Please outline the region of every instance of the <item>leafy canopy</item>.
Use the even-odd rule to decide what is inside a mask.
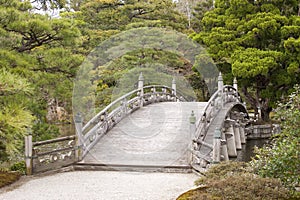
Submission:
[[[262,116],[264,120],[268,120],[271,109],[275,106],[275,102],[291,88],[295,83],[299,82],[300,77],[299,62],[299,32],[300,28],[298,12],[298,1],[265,1],[229,0],[219,0],[215,2],[215,7],[203,15],[199,33],[193,35],[193,39],[201,44],[206,45],[211,56],[217,64],[219,69],[224,75],[225,82],[232,82],[234,76],[238,78],[243,93],[248,101],[256,111],[259,106],[262,110]]]

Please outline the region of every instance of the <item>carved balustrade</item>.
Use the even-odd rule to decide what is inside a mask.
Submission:
[[[32,153],[31,157],[32,167],[32,173],[36,173],[51,170],[60,168],[72,164],[77,161],[76,155],[79,148],[76,145],[76,135],[70,136],[39,142],[32,142]]]

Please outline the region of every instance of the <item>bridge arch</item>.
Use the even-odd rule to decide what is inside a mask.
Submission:
[[[232,105],[231,109],[230,107],[230,112],[226,115],[232,119],[236,119],[236,116],[232,114],[234,112],[243,113],[245,114],[245,118],[249,119],[249,117],[247,109],[244,105],[240,103],[236,103],[235,105]]]
[[[196,169],[206,168],[207,165],[213,163],[217,163],[223,160],[226,161],[231,157],[237,157],[237,150],[242,150],[242,144],[246,143],[245,127],[249,120],[247,109],[237,89],[237,85],[232,86],[228,85],[223,86],[221,73],[219,76],[219,88],[211,98],[208,103],[203,114],[196,124],[195,136],[193,140],[192,157],[191,165]]]

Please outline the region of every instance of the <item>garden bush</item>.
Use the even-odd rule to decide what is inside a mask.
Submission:
[[[180,196],[177,200],[201,200],[205,199],[210,200],[232,199],[239,200],[255,200],[278,199],[291,199],[289,190],[285,188],[279,179],[271,178],[265,178],[260,176],[253,173],[251,168],[247,163],[241,162],[233,162],[223,162],[219,164],[212,166],[205,174],[205,175],[195,182],[199,187],[199,188],[188,192]]]
[[[270,145],[264,147],[260,149],[256,148],[256,157],[250,163],[255,173],[263,177],[271,177],[280,179],[284,185],[290,189],[291,191],[295,191],[296,187],[300,186],[300,126],[300,87],[295,85],[294,91],[287,100],[278,104],[278,107],[275,111],[274,119],[280,122],[282,130],[282,132],[278,134],[274,135],[273,139]]]

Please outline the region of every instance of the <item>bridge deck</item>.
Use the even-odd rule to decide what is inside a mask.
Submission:
[[[94,147],[86,156],[82,162],[87,163],[93,163],[111,165],[121,164],[122,165],[135,165],[168,166],[184,166],[189,164],[190,152],[188,151],[191,141],[189,118],[193,109],[197,118],[197,120],[202,113],[207,102],[164,102],[150,105],[142,108],[133,113],[125,118],[110,131],[100,139],[98,143]]]

